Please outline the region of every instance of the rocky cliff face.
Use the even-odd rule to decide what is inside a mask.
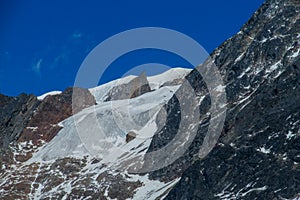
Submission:
[[[264,4],[245,25],[238,34],[228,40],[212,53],[213,60],[221,72],[226,85],[227,103],[227,115],[223,132],[216,146],[208,156],[203,159],[198,160],[185,171],[180,181],[172,190],[166,199],[289,199],[299,197],[300,191],[300,102],[300,61],[299,57],[300,41],[300,2],[292,0],[268,0]],[[191,73],[194,79],[198,77],[195,71]]]
[[[15,141],[20,135],[23,129],[28,123],[33,114],[33,112],[39,104],[39,103],[35,96],[31,95],[22,94],[17,97],[8,97],[0,94],[0,104],[1,108],[0,121],[0,148],[7,148],[10,142]]]
[[[89,92],[87,89],[75,88],[69,88],[60,94],[56,95],[50,95],[41,101],[40,101],[33,95],[28,95],[22,94],[17,97],[9,97],[2,95],[0,96],[1,112],[0,116],[1,120],[0,131],[1,129],[1,140],[0,151],[2,152],[0,161],[8,161],[7,154],[11,156],[11,152],[9,148],[9,144],[14,143],[13,145],[20,143],[29,142],[31,143],[31,151],[30,149],[25,153],[15,157],[16,161],[25,161],[29,159],[32,151],[45,143],[50,141],[59,131],[61,129],[60,122],[73,114],[72,103],[72,95],[74,91],[82,98],[79,99],[73,98],[73,104],[76,104],[77,100],[81,102],[74,106],[78,109],[74,112],[77,112],[85,108],[96,104],[94,97]]]
[[[33,115],[34,111],[40,103],[35,96],[31,95],[22,94],[17,97],[11,97],[0,95],[0,108],[1,106],[0,115],[0,164],[3,165],[3,163],[11,163],[12,161],[11,152],[9,148],[9,144],[15,141],[17,141],[25,127],[26,127]]]

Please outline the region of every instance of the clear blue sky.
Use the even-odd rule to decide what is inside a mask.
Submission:
[[[184,1],[180,0],[153,0],[149,1],[135,0],[109,0],[105,1],[91,0],[72,0],[67,1],[49,0],[42,1],[36,0],[21,1],[13,0],[0,2],[0,24],[1,28],[0,37],[0,93],[8,95],[17,95],[23,92],[37,95],[54,90],[63,90],[67,87],[73,85],[76,73],[87,54],[102,41],[115,34],[132,28],[152,26],[170,28],[181,32],[191,37],[197,41],[210,53],[224,41],[239,31],[241,27],[264,1],[262,0],[249,1],[235,0],[226,1],[222,0],[201,1],[197,0]],[[112,64],[101,81],[102,83],[122,76],[130,66],[154,62],[162,63],[172,67],[179,66],[189,67],[185,61],[165,52],[150,50],[144,53],[136,52],[122,57]],[[118,68],[114,66],[123,66]]]

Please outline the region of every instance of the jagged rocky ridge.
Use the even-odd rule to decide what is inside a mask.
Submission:
[[[178,90],[178,84],[184,85],[182,77],[188,72],[179,70],[181,76],[165,80],[150,77],[147,82],[141,75],[143,88],[137,89],[130,84],[137,77],[128,77],[120,80],[118,86],[114,83],[87,90],[82,89],[84,99],[77,99],[76,116],[81,116],[88,119],[91,110],[98,110],[99,120],[104,119],[102,114],[110,115],[110,110],[106,110],[104,101],[126,99],[116,106],[119,110],[123,105],[141,108],[146,107],[138,102],[148,102],[155,97],[161,97],[160,102],[145,109],[146,114],[132,113],[138,119],[149,120],[142,123],[144,128],[136,131],[138,137],[123,145],[131,153],[122,155],[115,161],[106,162],[107,157],[102,159],[89,155],[84,147],[77,144],[76,134],[72,128],[72,100],[71,88],[61,94],[51,95],[40,101],[31,95],[22,95],[18,97],[10,97],[0,96],[1,113],[1,151],[7,154],[1,154],[0,189],[0,199],[163,199],[296,199],[300,191],[300,159],[300,125],[300,99],[299,22],[299,0],[267,0],[264,4],[244,26],[239,33],[225,42],[211,54],[211,58],[198,68],[214,62],[222,75],[227,97],[227,115],[221,136],[213,150],[201,160],[198,155],[210,122],[209,110],[211,102],[207,87],[198,71],[194,70],[185,77],[193,89],[199,102],[199,108],[193,106],[190,113],[200,112],[197,135],[183,156],[170,165],[156,171],[144,174],[134,174],[124,171],[126,164],[139,156],[144,156],[167,145],[175,137],[182,119],[181,106],[177,97],[183,94],[191,98],[182,85]],[[115,92],[121,89],[129,87],[127,97],[118,96]],[[150,137],[140,141],[139,135],[145,134],[145,130],[151,131]],[[128,104],[124,103],[128,97],[133,97]],[[63,143],[64,138],[74,144]],[[126,141],[126,136],[121,134],[121,140]],[[100,104],[93,107],[86,108],[96,103]],[[68,150],[66,154],[62,154],[64,149]],[[187,137],[191,130],[186,130]],[[166,124],[162,122],[165,116]],[[165,85],[175,86],[170,88]]]
[[[299,57],[300,41],[300,2],[295,0],[267,0],[262,6],[244,26],[238,34],[228,40],[212,53],[212,60],[220,70],[226,84],[227,104],[227,115],[222,134],[216,146],[206,158],[196,161],[185,171],[180,180],[170,192],[165,199],[284,199],[299,199],[300,193],[300,85],[300,61]],[[193,86],[197,89],[201,87],[201,76],[194,70],[188,77],[189,81],[200,80]],[[154,176],[161,176],[156,172]],[[154,138],[153,143],[159,140]],[[169,171],[175,172],[168,167]],[[201,128],[198,133],[201,135]]]

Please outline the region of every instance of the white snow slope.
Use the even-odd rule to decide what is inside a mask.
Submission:
[[[160,87],[163,83],[184,77],[191,69],[174,68],[162,74],[148,78],[149,83],[153,91],[132,99],[103,102],[104,97],[111,88],[117,85],[127,83],[136,76],[130,76],[110,82],[89,90],[94,95],[98,105],[92,106],[61,122],[63,129],[48,143],[43,146],[40,150],[33,154],[33,157],[26,162],[27,166],[33,163],[52,163],[61,158],[72,157],[79,159],[86,158],[92,159],[96,158],[100,160],[96,165],[100,168],[101,165],[105,164],[106,168],[97,171],[95,165],[86,166],[85,174],[97,174],[106,170],[112,172],[117,171],[127,178],[129,182],[134,180],[142,182],[142,186],[136,189],[133,199],[154,199],[162,195],[180,179],[176,179],[167,183],[148,179],[147,175],[142,176],[129,174],[126,170],[131,165],[130,161],[145,154],[151,142],[152,137],[157,128],[155,120],[157,114],[163,106],[173,95],[180,85]],[[126,134],[130,131],[134,131],[137,135],[135,139],[126,144]],[[71,183],[66,182],[60,188],[69,188]]]

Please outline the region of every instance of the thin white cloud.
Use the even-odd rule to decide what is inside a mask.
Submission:
[[[41,62],[42,64],[43,59],[40,59],[32,66],[32,70],[37,73],[39,74],[40,72],[41,66]]]
[[[77,39],[82,37],[82,33],[76,32],[74,32],[72,36],[74,39]]]
[[[66,60],[67,54],[65,51],[64,53],[62,53],[55,58],[54,60],[49,66],[50,69],[54,69],[54,68],[58,67],[58,65],[62,63],[62,61],[63,63],[65,58]]]

